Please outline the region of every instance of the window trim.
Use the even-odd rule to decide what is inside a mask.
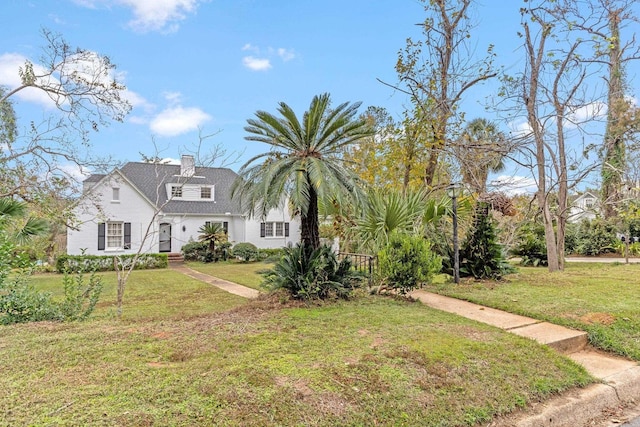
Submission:
[[[268,239],[281,239],[289,237],[289,233],[290,223],[283,221],[266,221],[260,223],[260,237]],[[280,230],[282,234],[278,235],[276,234],[278,228],[277,224],[281,224],[281,230]],[[271,234],[266,233],[268,228],[272,229],[271,230]]]
[[[205,200],[213,200],[213,187],[211,186],[201,186],[200,189],[200,199]],[[208,189],[209,197],[204,197],[203,195],[203,191],[204,191]]]
[[[124,249],[124,221],[107,221],[105,227],[105,251],[121,250]],[[110,226],[114,226],[119,225],[119,234],[110,234]],[[110,245],[110,238],[119,238],[118,246],[114,246]]]
[[[181,199],[183,196],[183,185],[175,184],[171,184],[170,189],[170,198],[173,199]]]

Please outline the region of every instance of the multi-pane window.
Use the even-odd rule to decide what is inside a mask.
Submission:
[[[590,198],[586,199],[585,200],[585,206],[588,208],[592,208],[594,204],[594,200]]]
[[[289,233],[289,223],[283,222],[265,222],[261,224],[261,237],[288,237]]]
[[[123,246],[123,222],[108,222],[106,229],[106,245],[107,249],[122,248]]]
[[[201,187],[200,192],[200,198],[203,199],[211,199],[212,194],[211,187]]]
[[[181,198],[183,195],[182,186],[176,185],[175,185],[171,187],[171,197],[174,198]]]
[[[274,223],[272,222],[268,222],[266,223],[265,224],[265,236],[268,237],[272,237],[273,235],[274,227]]]

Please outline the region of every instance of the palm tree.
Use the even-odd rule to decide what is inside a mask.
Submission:
[[[23,244],[27,242],[33,237],[44,234],[48,231],[48,224],[45,220],[31,217],[29,217],[20,222],[26,216],[27,210],[27,204],[9,198],[0,198],[0,231],[4,231],[9,228],[14,231],[8,237],[15,242],[19,244]]]
[[[486,184],[489,172],[499,172],[505,168],[504,160],[509,151],[506,142],[506,137],[498,128],[497,124],[483,118],[476,118],[468,124],[457,145],[455,151],[456,156],[460,164],[464,182],[479,195],[486,191]]]
[[[364,120],[356,117],[360,103],[342,103],[334,109],[330,109],[330,94],[323,94],[314,97],[309,107],[300,120],[289,106],[283,102],[279,103],[279,117],[264,111],[255,112],[256,119],[249,119],[245,129],[250,135],[245,139],[265,143],[272,147],[271,151],[254,156],[242,166],[232,189],[232,196],[240,199],[247,213],[265,217],[268,211],[282,205],[284,199],[288,199],[293,211],[301,216],[301,239],[304,245],[314,249],[320,247],[318,201],[334,197],[338,199],[345,194],[358,197],[359,193],[356,176],[346,166],[341,156],[344,148],[366,137],[371,136],[373,132]]]
[[[208,242],[208,250],[213,254],[215,250],[216,243],[222,242],[226,240],[226,234],[223,227],[220,223],[206,223],[199,228],[199,240],[203,242]]]

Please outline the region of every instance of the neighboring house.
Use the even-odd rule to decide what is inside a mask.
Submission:
[[[600,213],[600,205],[599,198],[590,191],[585,191],[585,192],[570,200],[570,204],[568,221],[572,223],[576,223],[585,219],[592,220],[596,218]]]
[[[181,165],[130,162],[108,174],[93,174],[83,182],[83,192],[74,211],[80,225],[75,229],[69,229],[67,235],[67,254],[109,255],[135,253],[140,249],[144,236],[148,236],[142,247],[144,253],[180,252],[182,246],[199,238],[199,228],[208,222],[221,223],[231,243],[248,242],[255,244],[259,248],[276,248],[296,243],[300,240],[299,219],[291,217],[286,207],[269,212],[266,218],[248,218],[242,211],[239,203],[230,199],[230,188],[238,175],[230,169],[220,168],[196,167],[193,156],[182,156]]]

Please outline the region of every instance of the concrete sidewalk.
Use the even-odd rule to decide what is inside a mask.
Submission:
[[[250,299],[256,299],[260,294],[260,292],[254,289],[215,277],[199,272],[188,267],[182,263],[170,263],[170,268],[192,278],[212,285],[227,292]]]
[[[535,340],[541,344],[548,345],[580,364],[593,376],[601,380],[601,382],[545,402],[535,406],[527,412],[496,421],[492,426],[540,427],[547,426],[577,427],[590,425],[589,422],[600,417],[608,411],[630,403],[640,399],[640,367],[637,362],[610,355],[596,350],[588,346],[586,333],[530,318],[431,293],[421,290],[410,293],[413,297],[430,307],[455,314],[498,327],[512,333]]]

